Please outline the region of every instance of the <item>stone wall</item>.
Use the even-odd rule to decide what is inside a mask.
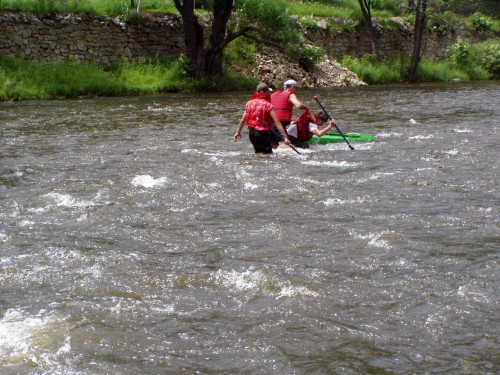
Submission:
[[[346,32],[329,32],[324,23],[318,20],[318,28],[313,30],[307,29],[302,29],[302,33],[316,46],[321,47],[331,56],[341,58],[346,55],[351,55],[361,57],[363,54],[371,52],[371,39],[368,29],[360,30],[353,30]],[[438,58],[448,56],[452,46],[456,41],[459,35],[466,40],[472,43],[486,40],[490,36],[486,34],[473,34],[462,30],[460,33],[452,32],[443,35],[436,30],[431,30],[426,32],[422,47],[422,51],[425,56],[432,58]],[[412,53],[413,43],[413,30],[402,25],[398,28],[385,29],[376,26],[378,37],[378,44],[380,55],[385,56],[392,55],[399,52],[409,55]]]
[[[120,57],[153,57],[157,55],[173,57],[178,56],[184,49],[184,38],[179,15],[163,15],[147,19],[139,25],[125,25],[119,18],[113,19],[105,17],[93,17],[69,15],[61,15],[35,16],[16,13],[0,13],[0,56],[7,57],[28,58],[43,61],[65,60],[107,64]]]
[[[8,56],[33,59],[41,61],[65,60],[107,64],[122,56],[131,58],[160,56],[175,57],[184,51],[183,29],[179,15],[161,15],[145,14],[143,22],[139,24],[125,24],[118,18],[97,17],[74,15],[57,15],[35,16],[16,13],[0,13],[0,57]],[[371,50],[370,40],[368,31],[329,32],[324,21],[318,19],[318,28],[301,30],[303,34],[317,46],[324,48],[328,55],[339,58],[347,54],[360,56]],[[412,31],[402,27],[396,30],[386,30],[379,28],[380,49],[382,54],[387,55],[398,51],[411,52],[412,40]],[[440,57],[446,55],[457,36],[453,34],[445,36],[432,32],[425,36],[424,52],[427,56]]]

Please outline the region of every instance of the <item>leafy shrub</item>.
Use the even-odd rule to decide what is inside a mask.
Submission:
[[[471,47],[471,53],[475,62],[488,72],[490,78],[495,79],[500,79],[500,42],[497,40],[484,41],[486,42],[476,44]]]
[[[493,28],[493,23],[485,16],[478,12],[477,12],[468,18],[470,19],[468,19],[470,23],[474,30],[481,32],[491,31]]]
[[[249,40],[243,36],[232,41],[224,50],[224,64],[229,65],[234,63],[243,66],[247,66],[253,63],[253,54],[257,51],[259,47],[255,41]]]
[[[302,26],[309,29],[314,30],[320,29],[319,28],[318,23],[317,23],[315,18],[311,15],[309,16],[304,16],[299,18],[299,20]]]
[[[293,55],[298,59],[299,65],[307,71],[310,71],[313,67],[325,54],[324,50],[318,47],[310,45],[302,45],[298,48],[292,49],[289,53]]]
[[[462,38],[458,37],[456,43],[452,46],[451,53],[451,60],[455,67],[460,68],[464,67],[471,63],[471,57],[470,44],[463,40]]]

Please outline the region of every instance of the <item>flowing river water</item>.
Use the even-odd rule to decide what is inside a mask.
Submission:
[[[343,143],[318,146],[299,155],[284,147],[270,156],[255,156],[245,129],[241,142],[231,142],[249,93],[189,94],[0,104],[0,374],[499,374],[499,349],[499,213],[500,85],[496,82],[339,89],[299,89],[298,97],[316,111],[312,96],[316,94],[343,130],[376,135],[371,143],[353,143],[354,152]]]

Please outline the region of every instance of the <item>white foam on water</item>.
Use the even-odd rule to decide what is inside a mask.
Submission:
[[[322,202],[327,206],[343,205],[350,204],[357,204],[369,202],[370,198],[366,196],[362,197],[357,197],[353,199],[328,198],[326,201]]]
[[[467,128],[457,128],[459,129],[454,129],[451,131],[458,133],[473,133],[473,131]]]
[[[454,149],[455,150],[443,151],[442,152],[442,153],[447,155],[454,156],[458,154],[459,152],[458,150]]]
[[[422,161],[431,162],[435,162],[436,160],[436,159],[428,157],[422,157],[421,159]]]
[[[479,287],[478,289],[478,285],[473,284],[471,285],[460,285],[457,291],[457,295],[465,301],[469,303],[473,303],[475,304],[479,303],[483,304],[492,303],[493,301],[488,298],[488,296],[481,292]]]
[[[66,335],[63,345],[57,350],[56,354],[59,355],[65,354],[70,352],[71,350],[70,337]]]
[[[356,150],[371,150],[374,146],[377,143],[375,142],[358,142],[360,143],[355,142],[351,142],[351,147],[352,145],[355,149]]]
[[[205,152],[205,155],[215,157],[235,157],[240,155],[242,153],[238,152],[224,151],[219,151],[217,152]]]
[[[312,161],[305,161],[304,164],[314,166],[324,166],[333,167],[346,168],[359,166],[362,164],[360,163],[351,162],[345,161],[328,161],[324,162]]]
[[[254,190],[259,188],[259,185],[248,182],[247,181],[244,185],[244,189],[247,190]]]
[[[423,140],[431,139],[435,137],[431,134],[426,134],[428,135],[420,135],[412,136],[408,137],[408,139]]]
[[[280,291],[277,298],[290,297],[298,296],[302,296],[319,297],[319,293],[312,291],[307,288],[303,286],[284,286]]]
[[[30,220],[21,220],[16,222],[16,226],[21,227],[29,227],[35,224],[35,222]],[[1,239],[1,233],[0,235],[0,241]]]
[[[175,312],[175,306],[172,304],[167,304],[163,306],[152,306],[151,309],[153,311],[156,313],[163,314],[171,314]]]
[[[261,284],[265,282],[265,276],[262,272],[258,271],[250,271],[238,272],[233,270],[229,272],[225,271],[218,271],[216,275],[216,279],[222,283],[226,287],[230,290],[246,291],[256,289],[258,289]]]
[[[389,249],[392,247],[388,239],[387,238],[393,237],[397,237],[397,233],[393,231],[386,231],[364,234],[357,232],[351,232],[352,236],[359,239],[368,241],[368,245],[380,248]]]
[[[306,296],[316,297],[320,295],[317,292],[313,291],[302,285],[295,286],[290,284],[288,281],[282,283],[275,280],[272,280],[262,272],[249,270],[243,272],[234,271],[217,271],[215,278],[230,290],[247,292],[252,291],[260,291],[270,295],[275,295],[277,299],[287,297]]]
[[[62,340],[62,336],[60,324],[60,318],[55,314],[47,314],[44,310],[35,316],[30,315],[20,309],[8,309],[3,317],[0,321],[0,362],[7,363],[17,363],[28,360],[36,364],[50,364],[56,360],[55,355],[65,353],[71,350],[69,338],[67,336],[59,347],[58,340]],[[54,353],[50,352],[50,346],[54,346]],[[43,347],[44,352],[41,351]]]
[[[156,179],[149,175],[138,175],[133,178],[131,182],[133,186],[139,187],[152,188],[158,186],[162,186],[166,181],[166,177],[163,177]]]
[[[292,155],[299,157],[301,157],[301,155],[300,155],[290,147],[285,145],[281,145],[277,148],[273,150],[273,154],[276,154],[280,156],[285,155],[289,157]],[[295,147],[295,149],[303,155],[311,152],[313,151],[305,151],[308,149],[299,148]]]
[[[88,207],[96,205],[91,201],[79,200],[74,198],[69,194],[58,193],[52,192],[54,193],[49,193],[43,196],[49,198],[53,200],[56,206],[71,207],[73,208],[78,207]]]
[[[427,167],[425,168],[417,168],[416,171],[419,172],[424,171],[433,170],[433,168]]]
[[[171,112],[173,111],[172,108],[166,107],[158,107],[148,106],[148,109],[146,109],[150,112]]]
[[[368,243],[368,244],[372,246],[377,247],[389,249],[391,247],[388,242],[388,241],[380,239],[380,237],[378,236],[374,236],[373,239],[372,237]]]
[[[181,153],[190,153],[200,155],[202,152],[200,150],[194,149],[185,149],[181,150]]]
[[[392,172],[379,172],[375,173],[368,179],[372,180],[376,180],[383,177],[388,176],[392,176],[396,173]]]
[[[6,235],[7,234],[2,233],[0,233],[0,243],[5,242],[10,238]]]
[[[377,172],[372,175],[366,178],[360,178],[358,181],[358,182],[363,183],[369,181],[378,180],[384,178],[382,177],[387,177],[392,178],[391,176],[395,175],[395,173],[393,172]]]
[[[401,137],[402,135],[402,133],[393,132],[389,133],[385,132],[381,132],[383,133],[376,134],[377,138],[382,138],[397,137]]]

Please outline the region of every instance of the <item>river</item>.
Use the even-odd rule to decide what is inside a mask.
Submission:
[[[8,103],[0,103],[0,374],[495,374],[499,373],[499,216],[500,83],[496,82],[298,90],[298,97],[316,111],[318,107],[311,98],[316,94],[344,131],[375,134],[372,142],[353,143],[354,151],[342,143],[318,146],[299,155],[283,147],[270,156],[255,156],[245,129],[241,141],[231,141],[243,108],[251,93],[168,94],[159,96]]]

